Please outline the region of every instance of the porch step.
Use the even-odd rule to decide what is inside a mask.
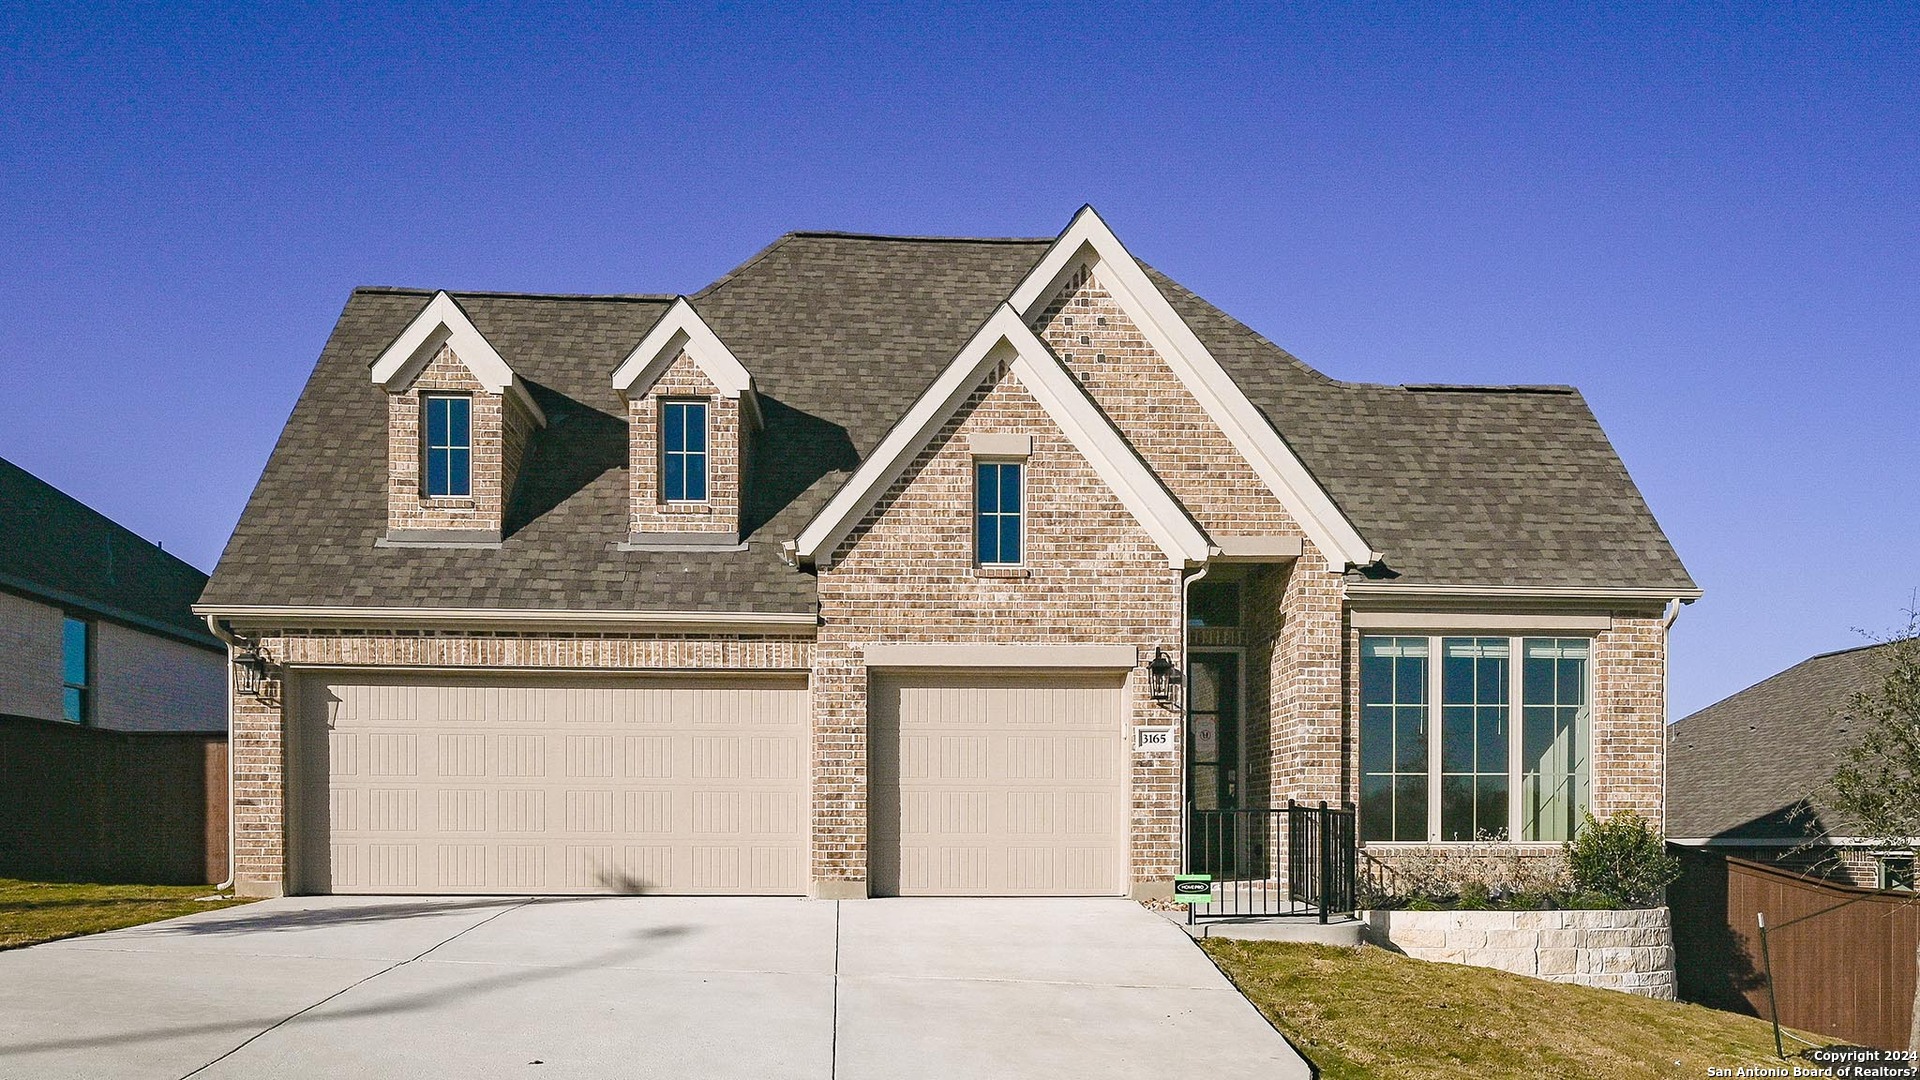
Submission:
[[[1189,924],[1185,920],[1185,912],[1161,912],[1194,939],[1210,937],[1246,940],[1297,942],[1354,947],[1361,944],[1364,923],[1352,917],[1334,918],[1322,925],[1316,915],[1293,915],[1239,919],[1206,919]]]

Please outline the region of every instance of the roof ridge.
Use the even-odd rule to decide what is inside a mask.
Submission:
[[[467,297],[477,298],[570,301],[673,302],[679,294],[652,293],[628,294],[553,293],[482,290],[428,289],[399,286],[356,286],[353,292],[383,295],[433,296],[444,291],[454,298]]]
[[[1568,395],[1579,393],[1577,387],[1565,384],[1469,384],[1410,383],[1406,384],[1374,384],[1413,392],[1509,394],[1545,394]]]
[[[1890,640],[1869,642],[1871,643],[1814,654],[1801,661],[1800,665],[1815,660],[1888,647],[1913,638],[1895,638]]]
[[[783,235],[782,239],[793,238],[824,238],[933,243],[970,243],[1015,245],[1020,244],[1052,244],[1058,237],[996,237],[871,233],[836,230],[793,230]]]

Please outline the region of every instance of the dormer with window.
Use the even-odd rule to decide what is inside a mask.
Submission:
[[[626,401],[629,426],[630,534],[625,545],[632,548],[722,547],[739,545],[745,464],[759,420],[751,376],[686,300],[680,297],[616,371],[612,382]]]
[[[546,421],[524,384],[451,296],[441,291],[372,364],[372,381],[387,391],[387,474],[388,530],[379,542],[385,545],[450,545],[497,544],[501,540],[505,507],[534,430]]]

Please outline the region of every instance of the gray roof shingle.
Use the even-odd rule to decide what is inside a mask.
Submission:
[[[742,517],[748,551],[712,553],[618,552],[626,524],[625,427],[609,375],[672,301],[665,297],[544,297],[456,293],[476,325],[526,381],[553,423],[537,435],[498,551],[375,547],[385,528],[385,403],[366,366],[432,296],[426,290],[358,289],[349,300],[219,564],[204,602],[215,605],[441,607],[812,612],[814,580],[779,561],[778,544],[794,537],[1043,254],[1052,240],[978,240],[797,233],[784,237],[690,299],[755,378],[767,426]],[[1154,280],[1403,581],[1689,588],[1692,584],[1585,404],[1571,390],[1453,392],[1335,382],[1157,273]]]
[[[212,648],[222,647],[190,607],[208,581],[207,575],[6,460],[0,458],[0,587]]]
[[[1817,796],[1847,747],[1865,733],[1843,729],[1833,715],[1855,693],[1870,689],[1882,677],[1885,644],[1818,655],[1674,723],[1668,731],[1667,836],[1683,839],[1801,839],[1821,835],[1847,835],[1846,826]],[[1801,816],[1802,805],[1814,816]]]

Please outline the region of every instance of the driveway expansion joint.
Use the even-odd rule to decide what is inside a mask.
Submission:
[[[232,1056],[263,1036],[377,978],[422,959],[443,946],[507,914],[537,902],[534,897],[523,901],[504,907],[485,918],[460,930],[413,956],[393,963],[315,1001],[250,1036],[218,1056],[183,1075],[181,1080],[189,1080]]]

